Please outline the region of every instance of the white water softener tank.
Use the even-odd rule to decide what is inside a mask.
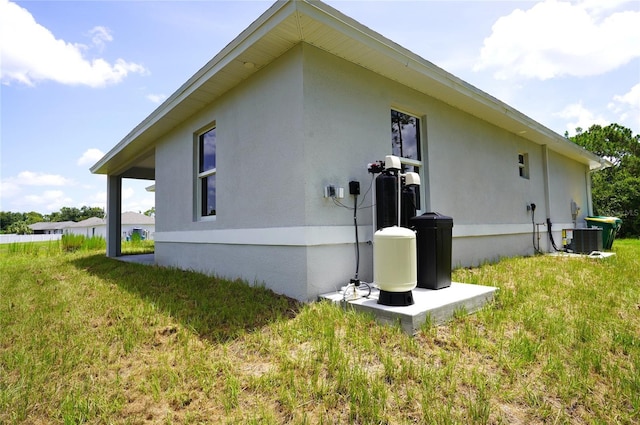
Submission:
[[[374,256],[374,280],[380,290],[379,304],[400,306],[413,305],[413,300],[411,292],[416,286],[417,280],[416,236],[414,231],[401,227],[394,226],[384,228],[375,232],[373,248]]]

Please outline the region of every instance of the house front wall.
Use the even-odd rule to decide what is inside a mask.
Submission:
[[[156,261],[160,264],[193,269],[229,277],[241,277],[302,300],[314,299],[318,294],[338,289],[356,274],[356,256],[360,254],[359,278],[369,282],[373,279],[372,238],[373,209],[370,188],[373,176],[367,172],[367,164],[391,154],[390,109],[397,109],[422,119],[422,211],[437,211],[454,218],[453,265],[470,265],[504,256],[533,254],[532,217],[526,206],[536,203],[536,221],[544,222],[549,214],[557,231],[571,223],[570,201],[578,203],[584,216],[588,211],[587,167],[515,134],[510,133],[428,96],[306,44],[300,44],[161,138],[156,147]],[[197,134],[216,125],[217,215],[214,220],[198,218],[195,164]],[[359,180],[362,194],[358,199],[359,254],[355,250],[354,198],[348,195],[348,181]],[[329,184],[345,189],[345,198],[336,200],[323,197],[323,188]],[[527,154],[527,179],[519,175],[518,154]],[[541,248],[548,249],[544,225]]]

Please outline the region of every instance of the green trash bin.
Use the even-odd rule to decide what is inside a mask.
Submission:
[[[622,223],[621,219],[616,217],[598,216],[589,216],[584,219],[590,227],[597,227],[602,229],[603,249],[610,250],[614,241],[616,233],[618,232],[620,228]]]

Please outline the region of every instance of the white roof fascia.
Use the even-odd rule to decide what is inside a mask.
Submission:
[[[552,150],[589,164],[591,170],[607,167],[607,162],[537,122],[510,106],[397,44],[324,3],[306,0],[287,1],[278,1],[273,5],[195,74],[91,168],[91,173],[106,173],[106,164],[135,140],[143,135],[207,82],[254,44],[294,13],[299,21],[304,16],[321,23],[327,27],[358,42],[424,77],[430,86],[437,85],[433,91],[442,94],[434,97],[455,107],[501,127],[535,143],[548,146]],[[298,24],[298,42],[307,42],[321,49],[334,53],[316,44],[305,35],[303,26]],[[412,86],[407,80],[399,82],[417,89],[418,81]],[[391,78],[378,68],[372,71]],[[367,65],[351,60],[357,64],[368,69]],[[461,98],[454,99],[456,92]]]
[[[553,150],[562,153],[587,159],[591,170],[601,169],[611,165],[609,162],[590,152],[529,117],[507,104],[461,79],[387,38],[327,5],[319,2],[305,2],[305,5],[316,10],[318,14],[314,18],[344,33],[348,32],[349,37],[359,40],[371,48],[377,50],[401,63],[404,63],[407,68],[411,68],[470,99],[505,116],[538,134],[543,138],[531,138],[531,135],[526,136],[526,132],[518,132],[519,136],[533,141],[538,144],[547,145]],[[344,27],[339,29],[335,22],[340,22]]]
[[[101,159],[89,169],[93,173],[98,173],[114,156],[165,116],[204,83],[237,57],[257,40],[279,23],[279,21],[269,23],[272,17],[287,6],[292,7],[296,3],[277,1],[263,14],[224,48],[198,71],[136,127]]]

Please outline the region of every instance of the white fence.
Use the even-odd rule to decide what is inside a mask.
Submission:
[[[16,243],[29,242],[38,242],[54,240],[60,240],[63,234],[38,234],[26,235],[6,234],[2,234],[0,237],[0,244]]]

